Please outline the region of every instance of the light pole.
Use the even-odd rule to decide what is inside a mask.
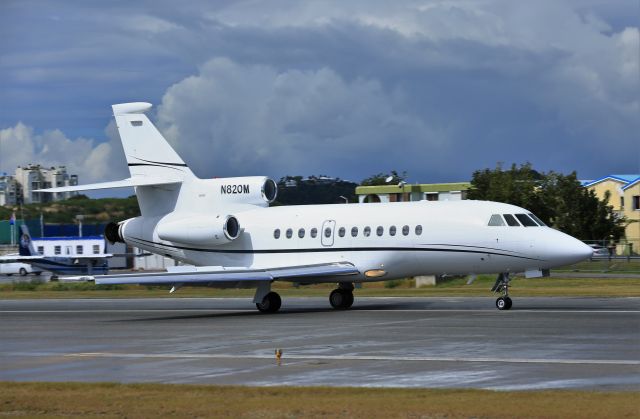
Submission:
[[[79,237],[81,237],[83,236],[82,229],[82,222],[84,218],[84,215],[76,215],[76,217],[75,217],[78,223],[79,229]]]

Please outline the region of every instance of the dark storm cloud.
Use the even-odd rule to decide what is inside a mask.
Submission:
[[[583,178],[596,177],[608,172],[640,172],[639,59],[638,27],[628,27],[627,15],[634,12],[633,6],[620,2],[411,1],[403,2],[189,2],[177,8],[174,2],[9,2],[0,16],[0,34],[11,41],[1,46],[0,85],[4,102],[13,104],[0,115],[3,143],[0,170],[13,170],[7,165],[28,157],[54,159],[50,151],[44,154],[40,146],[47,130],[58,129],[68,137],[93,137],[105,164],[79,168],[88,179],[123,177],[117,139],[103,143],[112,103],[142,99],[158,104],[156,121],[200,176],[258,174],[272,175],[327,173],[357,180],[382,170],[408,170],[412,181],[467,180],[474,169],[492,166],[498,161],[531,162],[541,170],[578,171]],[[5,158],[6,143],[31,133],[31,150]]]

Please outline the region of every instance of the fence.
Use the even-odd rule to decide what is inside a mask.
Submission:
[[[0,245],[7,245],[12,243],[18,243],[20,232],[20,226],[26,224],[33,238],[46,237],[56,237],[79,236],[79,228],[77,224],[47,224],[41,225],[39,219],[33,219],[31,220],[16,220],[14,230],[13,228],[14,240],[11,240],[12,229],[8,220],[0,221]],[[82,236],[102,235],[106,224],[82,224]]]

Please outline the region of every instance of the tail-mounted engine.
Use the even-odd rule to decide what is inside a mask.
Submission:
[[[232,215],[221,216],[221,215],[197,215],[186,218],[166,218],[159,221],[157,225],[156,230],[158,237],[163,240],[187,244],[202,245],[219,245],[228,243],[238,238],[241,233],[241,228],[237,219]]]

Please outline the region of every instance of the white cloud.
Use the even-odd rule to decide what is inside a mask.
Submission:
[[[59,130],[45,131],[37,134],[32,127],[19,122],[14,126],[0,130],[0,170],[12,174],[17,166],[23,166],[33,163],[42,165],[46,167],[62,165],[66,166],[69,173],[79,175],[81,183],[88,183],[111,179],[118,179],[126,175],[126,165],[122,163],[123,158],[121,149],[117,138],[107,142],[98,143],[92,139],[81,138],[71,139]]]
[[[626,17],[638,11],[625,1],[567,0],[515,2],[511,0],[353,1],[292,2],[276,1],[191,2],[178,6],[173,1],[80,3],[72,6],[41,4],[42,16],[61,16],[60,20],[43,19],[30,8],[23,15],[0,14],[0,30],[14,35],[1,47],[0,88],[13,105],[0,116],[0,126],[12,126],[12,136],[28,138],[33,144],[24,150],[13,149],[12,164],[24,164],[26,158],[60,159],[61,154],[45,150],[36,139],[41,136],[63,148],[70,142],[87,155],[75,165],[89,177],[117,178],[101,160],[115,160],[117,141],[69,140],[66,135],[16,126],[16,121],[23,120],[40,130],[60,126],[67,134],[76,127],[107,123],[109,103],[142,100],[159,103],[158,124],[198,173],[205,176],[265,173],[270,175],[326,173],[361,178],[382,170],[408,170],[418,181],[466,179],[474,168],[491,166],[497,161],[531,161],[539,170],[578,170],[587,177],[597,177],[605,172],[638,171],[637,153],[607,153],[596,161],[593,157],[605,143],[614,150],[637,149],[637,134],[640,130],[640,35],[636,22]]]
[[[161,129],[198,174],[205,176],[226,176],[230,175],[338,172],[347,176],[379,170],[411,148],[417,152],[428,146],[432,150],[441,146],[441,136],[407,108],[400,95],[385,91],[378,81],[359,78],[347,81],[328,68],[307,71],[295,70],[279,71],[270,66],[242,65],[226,59],[214,59],[204,65],[198,75],[190,77],[171,87],[164,96],[158,112],[158,122]]]

